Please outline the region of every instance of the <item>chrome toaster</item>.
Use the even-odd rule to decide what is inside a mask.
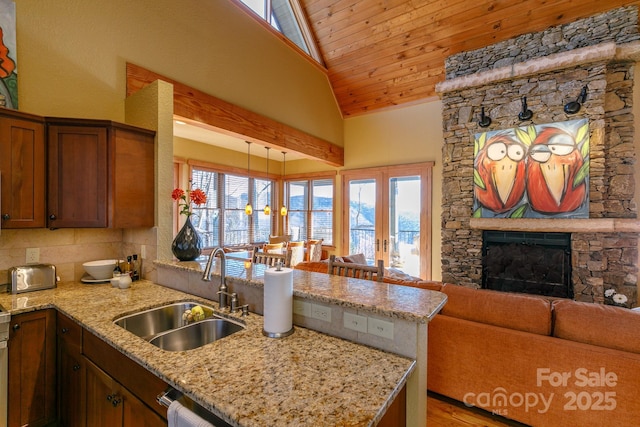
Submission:
[[[50,264],[30,264],[28,265],[11,267],[9,271],[11,278],[11,292],[14,294],[39,290],[55,288],[57,284],[56,269],[54,265]]]

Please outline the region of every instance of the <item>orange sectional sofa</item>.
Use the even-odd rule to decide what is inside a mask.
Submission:
[[[456,285],[428,281],[400,279],[391,275],[384,282],[442,291],[449,297],[447,303],[429,324],[427,386],[431,391],[532,426],[640,426],[640,313],[619,307],[487,290],[478,290]],[[327,273],[325,262],[312,265],[301,265],[300,269]]]

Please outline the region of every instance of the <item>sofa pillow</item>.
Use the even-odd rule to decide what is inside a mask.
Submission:
[[[412,276],[402,271],[395,268],[387,267],[389,268],[385,268],[385,276],[387,276],[396,279],[408,281],[417,280],[421,280],[420,278]]]
[[[558,300],[553,302],[554,324],[553,335],[557,337],[588,344],[636,353],[640,353],[640,313],[620,307],[610,306],[599,304],[580,302],[569,300]]]
[[[344,263],[366,264],[366,266],[367,262],[364,254],[360,253],[362,254],[352,254],[342,257]]]
[[[446,284],[440,289],[449,297],[440,314],[477,322],[543,335],[551,335],[552,326],[551,303],[546,299],[539,297],[513,293],[481,289],[475,289],[460,285]]]

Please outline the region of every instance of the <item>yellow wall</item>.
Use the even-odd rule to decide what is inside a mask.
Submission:
[[[441,153],[443,139],[441,101],[434,101],[427,103],[370,114],[345,120],[345,169],[434,161],[433,176],[432,205],[432,280],[441,280],[441,234],[440,229],[442,190],[442,176]]]
[[[125,64],[131,62],[196,88],[205,92],[342,146],[343,122],[325,74],[266,30],[228,0],[58,0],[54,1],[20,0],[16,2],[19,91],[20,109],[34,114],[125,120],[123,101],[126,93]]]

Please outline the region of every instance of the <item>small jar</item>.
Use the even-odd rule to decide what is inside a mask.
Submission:
[[[125,289],[130,287],[132,282],[131,276],[128,274],[121,274],[119,280],[119,288],[121,289]]]
[[[113,277],[114,278],[110,279],[112,287],[119,288],[120,284],[120,278],[121,274],[119,273],[114,272]]]

